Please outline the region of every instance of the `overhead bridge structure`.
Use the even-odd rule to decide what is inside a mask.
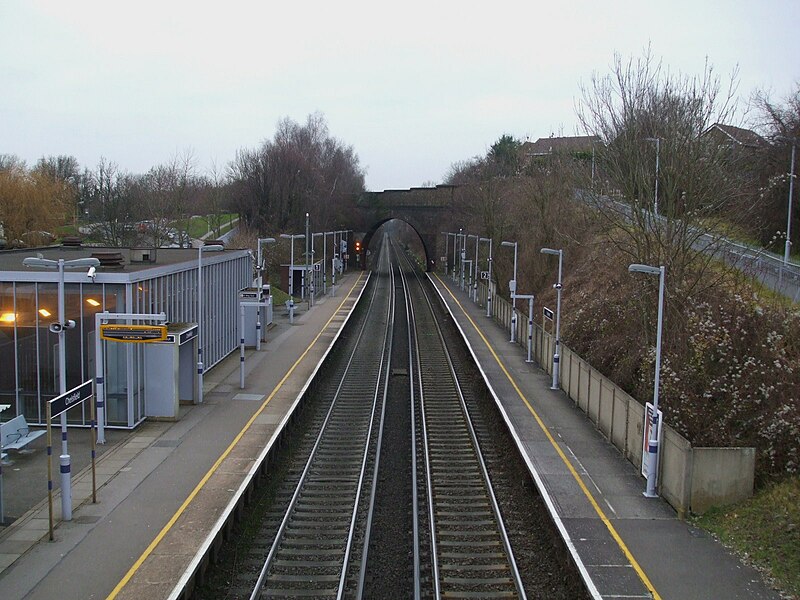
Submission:
[[[367,249],[373,235],[385,222],[394,219],[402,220],[412,227],[420,237],[426,256],[427,270],[433,270],[444,254],[444,237],[440,234],[456,223],[454,217],[459,212],[455,201],[457,186],[449,185],[440,185],[435,187],[421,187],[402,190],[386,190],[379,192],[367,192],[361,195],[357,203],[359,215],[365,228],[364,242],[362,248]]]

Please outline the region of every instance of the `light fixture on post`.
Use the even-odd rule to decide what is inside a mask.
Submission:
[[[654,214],[658,215],[659,211],[658,210],[658,194],[659,188],[658,184],[659,176],[659,166],[660,148],[660,144],[661,138],[657,137],[652,137],[650,138],[646,138],[645,137],[646,141],[655,142],[656,146],[656,154],[655,177],[654,202]]]
[[[265,238],[259,238],[257,242],[257,264],[259,272],[258,280],[258,284],[259,290],[263,283],[262,276],[262,272],[264,268],[262,256],[262,244],[271,244],[276,242],[276,239],[272,237]]]
[[[468,295],[473,301],[477,303],[478,272],[478,250],[480,239],[479,235],[471,234],[467,237],[475,239],[475,258],[472,262],[471,276],[472,280],[471,287]]]
[[[87,277],[94,279],[96,267],[101,264],[98,258],[81,258],[70,260],[60,259],[56,260],[46,259],[40,256],[23,258],[23,264],[27,267],[54,269],[58,270],[58,322],[50,324],[50,331],[58,335],[59,357],[59,395],[65,394],[67,390],[66,379],[66,341],[65,337],[66,329],[71,329],[75,327],[75,321],[66,319],[65,312],[65,270],[87,268]],[[60,425],[62,436],[62,451],[60,456],[62,519],[69,522],[72,518],[71,458],[68,452],[67,431],[67,416],[65,411],[60,414]]]
[[[517,274],[518,242],[502,241],[501,246],[514,247],[514,264],[513,269],[514,277],[509,283],[509,287],[511,292],[512,302],[511,333],[510,342],[512,343],[516,342],[516,326],[517,322],[516,307]]]
[[[792,202],[794,186],[794,182],[796,178],[795,169],[795,164],[797,137],[778,136],[779,140],[790,141],[792,145],[791,157],[790,161],[789,190],[787,212],[787,224],[784,257],[784,266],[787,266],[790,260],[791,248],[791,232],[792,210]]]
[[[198,360],[197,364],[198,384],[198,403],[203,403],[203,379],[204,369],[202,352],[203,350],[203,299],[204,291],[202,283],[202,258],[203,252],[216,251],[221,251],[225,248],[219,244],[211,244],[209,245],[202,245],[198,246],[198,322]]]
[[[628,270],[632,273],[642,273],[659,276],[659,290],[656,351],[653,399],[653,407],[647,443],[647,484],[644,496],[649,498],[657,497],[657,478],[659,447],[659,410],[658,406],[659,398],[660,369],[661,355],[661,344],[663,324],[663,316],[665,273],[665,266],[656,267],[640,264],[630,264]]]
[[[563,249],[542,248],[540,253],[545,254],[558,256],[558,274],[557,283],[553,286],[557,291],[556,321],[554,347],[551,390],[559,390],[560,354],[560,317],[562,277]]]
[[[293,324],[294,304],[294,239],[305,239],[305,234],[280,234],[281,238],[290,240],[290,257],[289,280],[289,298],[287,301],[287,305],[289,312],[290,324]]]
[[[480,238],[480,241],[489,243],[489,250],[487,262],[488,266],[487,293],[487,299],[486,303],[487,309],[487,318],[492,316],[492,242],[492,238]]]

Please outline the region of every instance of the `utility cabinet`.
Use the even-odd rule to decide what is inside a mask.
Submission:
[[[245,313],[244,332],[245,347],[256,347],[258,326],[260,322],[260,336],[262,342],[266,341],[266,333],[268,326],[273,323],[273,311],[271,291],[268,283],[259,288],[244,288],[239,293],[239,302],[252,302],[267,303],[267,306],[244,306]]]
[[[196,374],[198,333],[197,324],[192,323],[169,324],[166,341],[144,343],[145,383],[145,417],[175,420],[179,417],[179,406],[181,402],[196,404],[199,397],[198,390],[198,378]]]

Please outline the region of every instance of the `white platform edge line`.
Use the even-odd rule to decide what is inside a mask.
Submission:
[[[334,337],[330,341],[323,355],[298,393],[290,408],[278,425],[257,459],[219,517],[187,568],[179,579],[169,595],[167,600],[176,600],[180,598],[183,591],[223,527],[229,517],[244,494],[251,480],[257,472],[291,417],[300,401],[335,344],[367,287],[371,275],[368,271],[366,279],[356,299]]]
[[[582,576],[590,594],[597,600],[602,600],[602,596],[593,581],[558,513],[552,500],[538,472],[523,448],[515,427],[509,418],[502,404],[484,370],[452,308],[431,276],[426,274],[440,298],[451,314],[453,320],[481,373],[482,378],[490,391],[512,435],[519,451],[523,457],[545,503],[572,557]]]

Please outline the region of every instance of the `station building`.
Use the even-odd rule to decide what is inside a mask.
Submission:
[[[206,371],[238,347],[238,313],[239,291],[251,285],[253,264],[251,253],[245,249],[202,253],[202,290],[198,289],[198,249],[162,248],[132,249],[73,246],[52,246],[44,248],[0,251],[0,405],[11,405],[2,415],[4,421],[21,413],[30,424],[46,424],[46,402],[59,394],[59,336],[48,328],[58,320],[58,269],[29,268],[23,265],[23,258],[38,256],[50,260],[96,257],[101,261],[93,280],[85,269],[64,271],[64,318],[74,320],[76,325],[65,333],[66,390],[95,377],[95,315],[99,312],[147,314],[165,313],[169,323],[198,323],[202,330],[203,361]],[[158,382],[148,382],[148,344],[103,341],[103,353],[107,427],[133,428],[146,418],[147,394],[158,394]],[[82,425],[89,422],[88,408],[69,410],[69,424]],[[198,315],[198,294],[202,294],[202,315]],[[196,366],[197,356],[189,356],[189,360]]]

